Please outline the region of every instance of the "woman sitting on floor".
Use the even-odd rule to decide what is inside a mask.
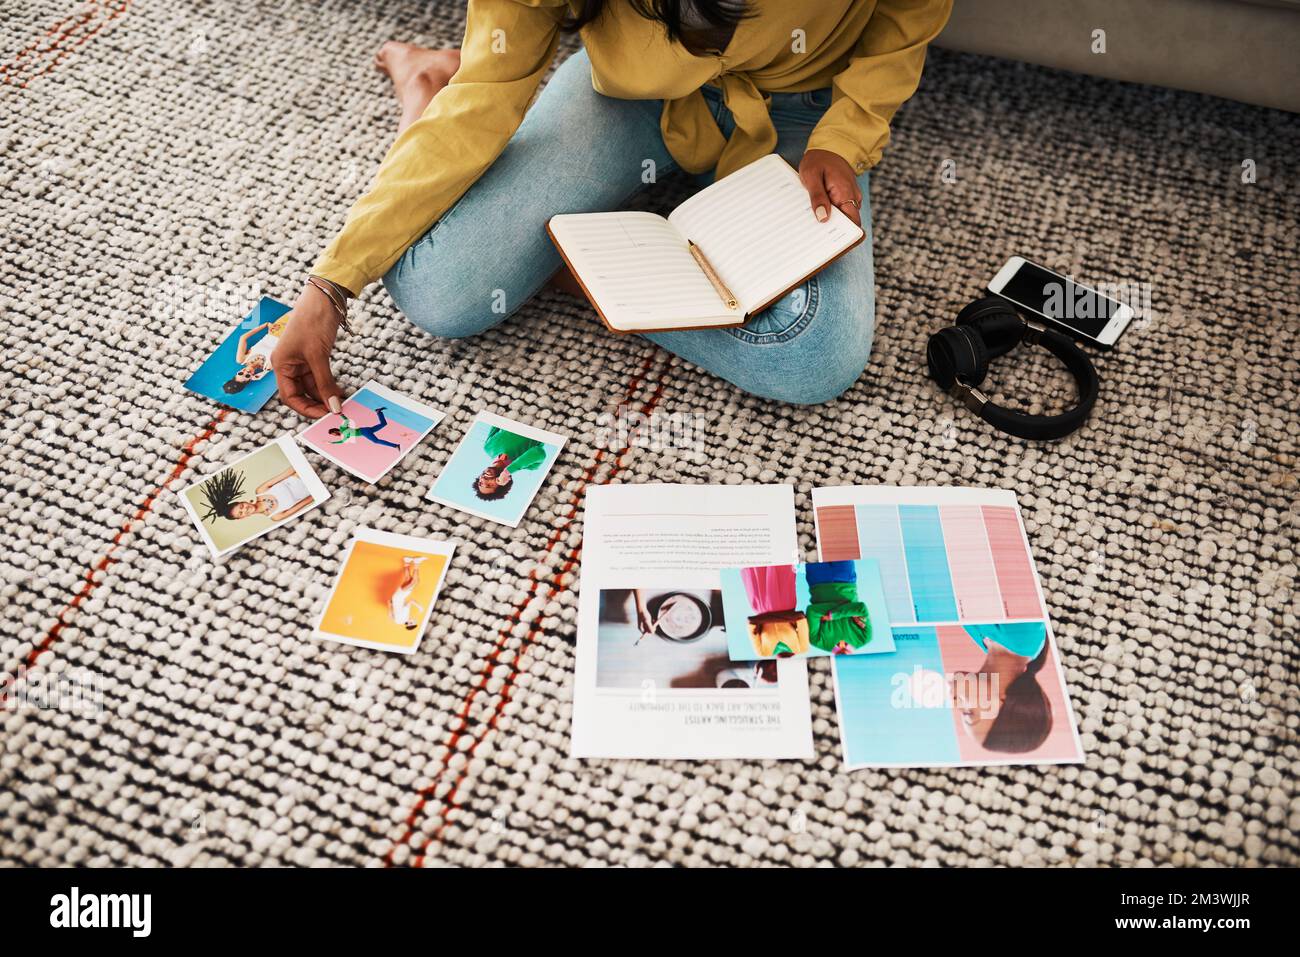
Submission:
[[[795,403],[827,402],[849,388],[867,366],[874,330],[874,288],[867,179],[889,139],[889,120],[918,84],[927,46],[948,19],[949,0],[470,0],[463,49],[437,51],[390,41],[378,54],[377,65],[391,77],[401,109],[399,133],[368,190],[315,266],[272,359],[283,399],[296,410],[314,418],[339,409],[340,395],[329,360],[348,300],[381,276],[393,300],[411,321],[437,337],[470,337],[499,324],[554,277],[562,289],[573,284],[544,228],[552,214],[614,210],[647,183],[676,170],[721,177],[773,151],[797,167],[818,220],[834,205],[866,231],[868,239],[740,327],[650,334],[646,338],[753,394]],[[561,31],[578,31],[585,47],[560,66],[532,108],[528,108],[553,58]]]

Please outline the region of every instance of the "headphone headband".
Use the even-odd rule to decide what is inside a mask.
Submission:
[[[927,360],[931,377],[984,421],[1005,433],[1031,440],[1059,439],[1078,429],[1088,418],[1098,397],[1100,385],[1093,363],[1077,344],[1061,333],[1024,320],[1007,300],[990,296],[976,301],[963,309],[957,325],[945,328],[931,336],[927,346]],[[1055,415],[1034,415],[995,404],[978,388],[987,373],[990,358],[1010,352],[1020,341],[1043,346],[1063,363],[1074,379],[1078,390],[1079,400],[1073,408]]]

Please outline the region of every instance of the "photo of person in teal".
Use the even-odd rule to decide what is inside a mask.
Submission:
[[[565,437],[484,411],[479,413],[426,497],[431,500],[513,527],[517,526],[533,499],[541,489],[565,442]]]
[[[1055,659],[1047,623],[1043,619],[992,623],[897,624],[877,629],[877,641],[890,631],[896,649],[889,655],[858,654],[835,657],[834,667],[845,759],[847,768],[1069,763],[1083,761],[1081,745],[1070,720],[1068,698]]]
[[[1035,750],[1046,740],[1052,726],[1051,705],[1037,678],[1047,657],[1046,627],[1042,622],[965,625],[964,630],[985,654],[984,663],[976,673],[956,672],[948,676],[950,695],[963,727],[974,740],[991,752],[1022,753]],[[996,696],[980,695],[979,688],[998,688]]]
[[[540,440],[519,435],[496,426],[490,426],[483,450],[493,459],[473,481],[472,487],[479,500],[488,501],[502,498],[509,493],[514,483],[513,472],[538,470],[546,461],[545,443]]]
[[[857,573],[854,561],[834,561],[808,564],[803,567],[811,601],[806,610],[810,643],[826,652],[841,654],[856,650],[868,644],[872,638],[872,624],[868,607],[860,598],[858,591]]]

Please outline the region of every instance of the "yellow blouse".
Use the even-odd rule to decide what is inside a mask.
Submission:
[[[953,0],[749,0],[750,16],[738,24],[728,48],[719,55],[696,56],[667,39],[662,25],[639,16],[625,0],[612,0],[602,17],[581,30],[597,92],[621,99],[665,99],[661,122],[666,148],[685,170],[724,175],[772,151],[777,143],[764,94],[833,88],[833,102],[810,136],[807,148],[833,151],[861,172],[877,164],[889,139],[889,120],[918,84],[927,45],[947,22]],[[311,271],[356,293],[383,274],[495,161],[521,122],[556,51],[560,22],[570,14],[566,0],[469,0],[460,69],[424,112],[391,146],[369,191],[354,205],[343,228]],[[720,88],[737,124],[734,134],[725,141],[700,90],[710,84]]]

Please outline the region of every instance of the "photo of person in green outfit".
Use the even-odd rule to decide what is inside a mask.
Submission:
[[[483,411],[476,415],[475,420],[425,498],[516,528],[534,498],[540,491],[566,440],[564,436]]]
[[[473,481],[472,488],[479,499],[485,501],[499,499],[507,495],[513,486],[513,472],[536,470],[546,462],[545,443],[537,439],[525,437],[496,426],[491,426],[483,447],[485,452],[494,458]]]
[[[868,644],[872,639],[872,624],[868,606],[859,598],[857,573],[854,561],[835,561],[809,564],[803,567],[810,597],[806,612],[810,643],[824,651],[836,654],[850,653]]]
[[[378,419],[374,425],[359,427],[345,414],[340,415],[340,426],[328,429],[328,434],[337,437],[329,444],[348,444],[359,438],[364,438],[377,445],[401,450],[401,445],[379,437],[379,433],[385,429],[389,424],[385,414],[387,407],[381,406],[372,410]]]

